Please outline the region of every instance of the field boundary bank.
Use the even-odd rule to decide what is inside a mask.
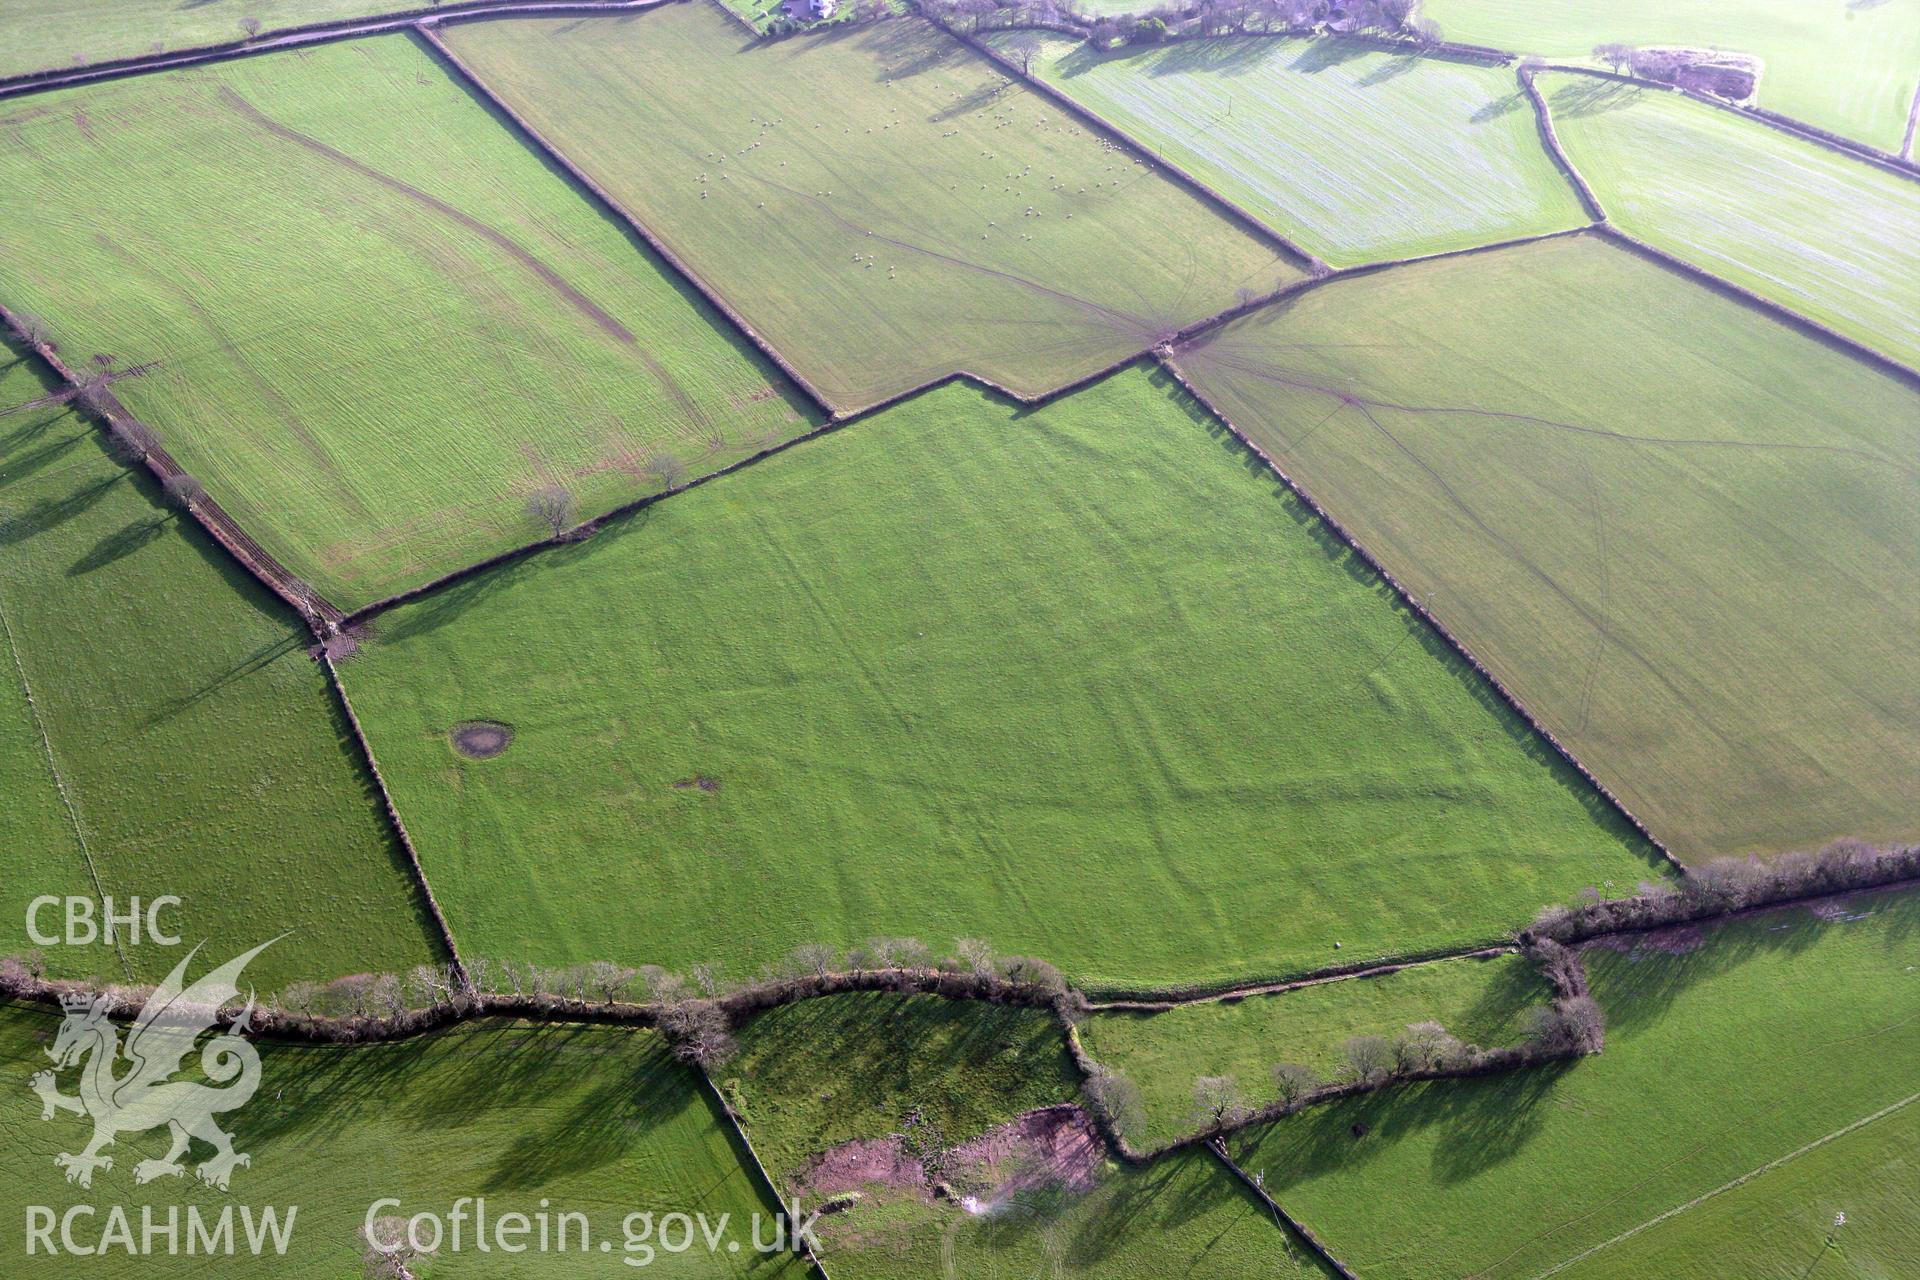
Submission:
[[[1176,353],[1170,350],[1158,354],[1159,364],[1257,458],[1398,594],[1404,604],[1436,632],[1513,710],[1681,875],[1687,875],[1687,865],[1533,713],[1531,709],[1503,682],[1445,625],[1341,522],[1189,380],[1176,363]]]
[[[1734,302],[1744,304],[1820,343],[1837,349],[1840,353],[1864,362],[1920,391],[1920,370],[1842,333],[1827,324],[1657,247],[1610,222],[1594,226],[1593,231],[1623,248],[1689,278],[1693,282]]]
[[[786,1205],[779,1186],[757,1152],[743,1118],[735,1110],[723,1092],[717,1087],[705,1066],[695,1063],[687,1065],[700,1079],[704,1090],[723,1118],[733,1143],[748,1158],[744,1162],[756,1172],[764,1188],[780,1211],[784,1212]],[[806,1260],[821,1280],[833,1280],[824,1263],[803,1235],[796,1239],[797,1248],[791,1251]]]
[[[1531,70],[1585,76],[1671,93],[1731,113],[1874,167],[1911,181],[1920,182],[1920,166],[1903,156],[1877,148],[1767,108],[1723,99],[1704,92],[1623,72],[1616,72],[1564,61],[1542,60],[1533,64]],[[1916,87],[1915,108],[1920,111],[1920,86]]]
[[[52,68],[0,77],[0,98],[299,48],[357,38],[405,31],[422,20],[471,16],[527,16],[639,12],[675,0],[476,0],[469,4],[446,7],[411,7],[359,18],[298,25],[253,38],[191,47],[175,51],[105,60],[79,68]]]
[[[1534,81],[1534,69],[1522,63],[1516,73],[1519,84],[1533,106],[1539,135],[1545,150],[1575,191],[1583,205],[1596,222],[1603,225],[1608,222],[1608,216],[1599,198],[1573,163],[1560,141],[1549,106]]]
[[[1245,1186],[1247,1190],[1265,1205],[1287,1232],[1300,1241],[1324,1264],[1343,1280],[1360,1280],[1357,1274],[1332,1252],[1319,1237],[1280,1205],[1266,1189],[1263,1180],[1254,1178],[1227,1153],[1224,1142],[1216,1138],[1205,1143],[1210,1154]]]
[[[1207,1003],[1234,1003],[1243,999],[1286,994],[1297,990],[1348,980],[1365,980],[1450,961],[1484,959],[1520,953],[1518,944],[1499,944],[1464,950],[1437,951],[1384,961],[1376,960],[1319,971],[1309,976],[1265,982],[1244,982],[1218,989],[1205,986],[1173,988],[1157,996],[1118,995],[1102,999],[1088,998],[1087,1011],[1097,1013],[1159,1013]]]
[[[346,615],[311,589],[262,547],[205,491],[180,505],[246,572],[291,608],[318,635],[335,626]],[[52,368],[69,391],[66,403],[102,423],[108,432],[124,425],[135,428],[143,453],[141,461],[162,486],[177,478],[199,483],[180,466],[153,433],[140,424],[103,382],[97,392],[98,405],[88,404],[87,386],[61,358],[54,343],[30,330],[11,310],[0,304],[0,318],[16,339]]]
[[[490,1019],[517,1019],[538,1025],[598,1025],[659,1028],[662,1005],[614,1001],[602,1003],[565,997],[475,993],[464,994],[391,1017],[309,1016],[287,1014],[271,1005],[253,1008],[246,1035],[265,1042],[347,1047],[399,1042],[467,1023]],[[815,998],[862,992],[972,1000],[1050,1011],[1062,1026],[1069,1054],[1085,1081],[1102,1071],[1077,1036],[1075,993],[981,973],[919,968],[834,972],[784,979],[709,999],[735,1024],[761,1012]],[[1496,1049],[1470,1067],[1403,1070],[1383,1080],[1341,1082],[1324,1086],[1291,1105],[1270,1104],[1218,1129],[1191,1134],[1142,1153],[1114,1130],[1103,1108],[1088,1108],[1108,1147],[1124,1162],[1139,1165],[1321,1103],[1420,1081],[1473,1078],[1579,1059],[1593,1050],[1524,1044]],[[1630,937],[1681,923],[1722,923],[1780,911],[1806,909],[1871,893],[1898,892],[1920,886],[1920,878],[1909,877],[1873,885],[1787,898],[1728,911],[1708,908],[1683,920],[1593,932],[1578,941],[1589,944],[1613,937]],[[52,1013],[60,1011],[63,995],[120,989],[84,981],[43,979],[17,968],[0,970],[0,1000]],[[1575,953],[1575,974],[1571,978],[1536,954],[1528,956],[1556,994],[1584,988],[1584,972]],[[216,1025],[232,1027],[240,1012],[231,1008],[220,1010]],[[136,1012],[123,1006],[110,1014],[126,1022]]]
[[[330,689],[347,720],[364,763],[379,793],[386,816],[405,855],[415,890],[424,899],[449,963],[461,982],[470,985],[470,978],[456,946],[451,928],[432,888],[417,851],[389,789],[372,748],[333,661],[322,645],[316,659],[325,671]]]
[[[1330,264],[1172,161],[1154,153],[1146,143],[1121,130],[1050,83],[1027,72],[970,33],[958,29],[943,19],[923,11],[923,19],[1009,77],[1124,148],[1129,154],[1148,163],[1262,241],[1279,249],[1313,277],[1334,271]]]
[[[646,224],[528,121],[447,45],[436,30],[449,19],[437,18],[413,23],[412,28],[454,75],[513,124],[526,142],[573,178],[590,197],[640,238],[748,340],[813,403],[814,407],[830,421],[841,411],[712,286]],[[681,0],[644,0],[644,7],[685,1]],[[484,18],[501,16],[496,11],[473,16]]]

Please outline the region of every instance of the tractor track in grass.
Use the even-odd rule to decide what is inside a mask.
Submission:
[[[453,205],[266,115],[230,86],[222,85],[218,91],[221,102],[242,118],[274,136],[305,149],[330,162],[409,199],[486,240],[516,262],[579,313],[623,345],[636,345],[636,335],[514,239]]]
[[[95,893],[102,904],[107,901],[104,889],[86,834],[85,828],[58,762],[57,757],[5,611],[4,602],[0,602],[0,634],[4,634],[18,682],[35,728],[39,736],[49,771],[73,831]],[[133,971],[119,936],[113,935],[113,944],[126,976],[131,980]]]

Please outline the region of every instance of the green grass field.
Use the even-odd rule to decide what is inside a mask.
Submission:
[[[179,0],[0,0],[0,25],[10,37],[0,49],[0,76],[77,66],[100,61],[228,43],[246,38],[242,19],[258,19],[262,36],[301,25],[376,15],[387,11],[426,7],[415,0],[196,0],[184,4]]]
[[[1331,1275],[1271,1217],[1267,1209],[1210,1155],[1187,1150],[1144,1169],[1108,1162],[1088,1190],[1039,1189],[1019,1193],[991,1213],[972,1216],[949,1204],[917,1200],[859,1207],[843,1217],[825,1220],[823,1258],[836,1280],[956,1280],[977,1277],[1011,1280],[1042,1276],[1107,1280],[1160,1280],[1172,1276],[1225,1280],[1262,1276],[1290,1280],[1324,1280]]]
[[[1606,1051],[1570,1067],[1394,1090],[1307,1112],[1236,1144],[1243,1167],[1265,1170],[1273,1193],[1360,1274],[1381,1279],[1451,1277],[1802,1276],[1818,1254],[1835,1212],[1848,1212],[1843,1248],[1811,1275],[1892,1276],[1908,1270],[1920,1192],[1901,1134],[1911,1134],[1919,1095],[1910,1065],[1920,1047],[1920,979],[1912,962],[1920,899],[1910,894],[1855,897],[1825,922],[1803,909],[1766,915],[1626,953],[1592,948],[1585,954],[1594,992],[1610,1019]]]
[[[1536,122],[1509,69],[1393,53],[1346,41],[1221,38],[1100,54],[1063,38],[1048,40],[1032,69],[1089,109],[1207,183],[1254,215],[1336,266],[1436,252],[1576,226],[1588,221],[1575,194],[1540,145]]]
[[[424,920],[371,786],[320,671],[304,652],[297,620],[214,547],[198,528],[162,506],[154,486],[107,459],[97,432],[64,408],[21,409],[54,389],[47,372],[8,346],[1,372],[0,458],[0,819],[0,956],[29,949],[25,906],[34,897],[70,895],[185,899],[162,923],[225,958],[287,930],[294,935],[260,957],[248,974],[264,993],[293,978],[329,978],[370,969],[396,969],[433,959]],[[124,979],[128,974],[110,950],[46,948],[54,974]],[[145,944],[126,953],[134,976],[150,980],[165,976],[184,952]],[[60,933],[58,912],[47,912],[39,927]]]
[[[404,1216],[427,1211],[446,1221],[458,1197],[484,1197],[490,1223],[509,1213],[586,1214],[592,1249],[583,1254],[575,1226],[564,1250],[480,1253],[470,1212],[458,1253],[447,1238],[438,1257],[415,1271],[422,1276],[577,1276],[632,1273],[765,1279],[806,1274],[788,1255],[759,1256],[751,1247],[750,1215],[777,1211],[748,1170],[713,1101],[651,1032],[486,1022],[400,1044],[350,1049],[264,1045],[260,1086],[250,1105],[219,1117],[252,1164],[234,1171],[227,1194],[202,1185],[191,1176],[135,1187],[132,1166],[165,1153],[165,1131],[121,1135],[112,1171],[96,1172],[91,1192],[65,1184],[52,1156],[85,1143],[85,1121],[64,1112],[44,1124],[26,1079],[48,1064],[42,1052],[59,1021],[54,1013],[0,1005],[0,1070],[19,1086],[0,1092],[0,1130],[12,1155],[0,1177],[0,1195],[10,1205],[99,1205],[98,1216],[77,1222],[82,1243],[103,1230],[108,1205],[125,1205],[139,1239],[141,1205],[180,1206],[183,1242],[188,1205],[214,1218],[225,1207],[296,1209],[291,1240],[283,1258],[217,1257],[38,1256],[29,1264],[35,1275],[125,1277],[262,1275],[333,1280],[360,1275],[358,1234],[373,1202],[395,1197]],[[645,1269],[626,1267],[626,1214],[731,1214],[727,1236],[741,1243],[740,1252],[656,1252]],[[24,1244],[18,1218],[7,1226],[10,1250]],[[60,1078],[63,1092],[75,1091],[71,1070]],[[202,1160],[210,1149],[196,1144],[190,1160]]]
[[[544,164],[407,36],[392,36],[41,95],[5,106],[0,178],[14,194],[0,256],[0,292],[15,310],[37,315],[74,362],[100,352],[153,370],[116,390],[249,532],[335,603],[352,607],[543,534],[525,512],[526,495],[549,484],[572,489],[583,517],[663,487],[648,466],[669,453],[697,472],[731,461],[811,424],[783,380],[643,248]]]
[[[1643,47],[1668,46],[1708,47],[1758,56],[1765,65],[1756,100],[1762,106],[1890,151],[1900,146],[1911,101],[1920,77],[1920,8],[1910,0],[1864,3],[1853,0],[1427,0],[1422,11],[1439,25],[1447,38],[1566,60],[1588,60],[1595,44],[1615,41]]]
[[[715,1073],[738,1107],[762,1160],[783,1193],[799,1194],[809,1158],[844,1142],[883,1138],[898,1131],[909,1111],[917,1110],[953,1144],[962,1143],[1035,1108],[1076,1100],[1079,1086],[1060,1023],[1044,1011],[925,996],[906,997],[876,993],[816,998],[758,1014],[738,1035],[739,1053]]]
[[[761,1015],[740,1033],[740,1054],[722,1070],[724,1088],[740,1100],[751,1138],[776,1177],[798,1191],[814,1157],[850,1142],[883,1140],[908,1130],[907,1116],[917,1113],[928,1147],[952,1149],[1039,1107],[1076,1100],[1077,1086],[1059,1025],[1047,1013],[926,997],[863,995],[810,1001]],[[1075,1187],[1037,1181],[1014,1189],[979,1186],[979,1213],[927,1196],[915,1186],[868,1183],[852,1210],[820,1220],[824,1259],[835,1277],[1084,1276],[1127,1280],[1174,1275],[1320,1277],[1262,1206],[1205,1153],[1189,1152],[1140,1169],[1093,1155],[1090,1186]],[[982,1176],[961,1159],[947,1171],[962,1190]],[[824,1197],[802,1196],[809,1208]]]
[[[1913,1189],[1920,1177],[1914,1152],[1920,1149],[1920,1107],[1908,1107],[1796,1158],[1793,1162],[1618,1243],[1561,1273],[1570,1280],[1593,1280],[1622,1275],[1657,1275],[1682,1280],[1711,1280],[1731,1274],[1755,1280],[1827,1280],[1836,1276],[1873,1280],[1905,1274],[1920,1251],[1920,1214]]]
[[[1679,95],[1569,75],[1541,77],[1562,143],[1615,222],[1644,240],[1840,331],[1885,355],[1920,368],[1920,323],[1911,300],[1920,296],[1920,185]]]
[[[1272,1067],[1285,1061],[1310,1067],[1323,1079],[1334,1079],[1342,1068],[1341,1047],[1353,1035],[1393,1037],[1415,1022],[1438,1021],[1462,1041],[1491,1048],[1518,1040],[1524,1011],[1551,995],[1531,964],[1515,954],[1425,964],[1376,977],[1319,984],[1276,995],[1257,995],[1234,1001],[1190,1004],[1160,1013],[1106,1012],[1089,1017],[1079,1026],[1083,1046],[1095,1059],[1133,1081],[1141,1089],[1145,1124],[1128,1138],[1138,1147],[1154,1147],[1193,1131],[1193,1083],[1197,1077],[1231,1075],[1249,1107],[1273,1102]]]
[[[1221,330],[1177,357],[1199,386],[1395,571],[1587,764],[1684,857],[1810,847],[1844,834],[1885,841],[1920,835],[1920,652],[1903,639],[1920,623],[1920,505],[1916,488],[1920,397],[1896,380],[1632,253],[1584,235],[1420,266],[1314,290]]]
[[[1172,983],[1285,972],[1496,937],[1586,884],[1649,875],[1650,859],[1618,822],[1388,591],[1168,383],[1136,367],[1038,411],[1021,409],[968,385],[941,388],[684,497],[591,541],[504,569],[388,614],[343,674],[453,927],[468,948],[509,957],[723,962],[738,976],[806,941],[850,945],[876,935],[915,935],[940,948],[963,936],[1055,962],[1082,983]],[[449,749],[448,728],[477,717],[513,725],[514,744],[497,759],[465,762]]]
[[[446,40],[509,103],[652,229],[835,404],[857,407],[961,368],[1030,395],[1084,376],[1234,302],[1240,289],[1263,293],[1300,275],[1277,251],[1005,76],[992,64],[919,20],[900,20],[758,45],[707,5],[675,5],[632,18],[503,21],[452,27]]]

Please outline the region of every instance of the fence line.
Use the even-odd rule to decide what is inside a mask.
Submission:
[[[244,570],[296,611],[316,634],[323,634],[345,614],[312,590],[253,539],[212,497],[203,493],[183,504],[187,512]],[[82,396],[88,386],[60,357],[54,344],[25,325],[17,315],[0,304],[0,319],[18,340],[44,361],[71,391],[70,400],[110,431],[123,424],[136,427],[143,452],[142,461],[162,485],[175,478],[193,479],[103,383],[93,396]]]
[[[80,69],[52,68],[0,77],[0,98],[299,48],[403,30],[426,18],[475,16],[479,17],[617,13],[646,9],[672,0],[504,0],[498,3],[477,2],[449,7],[415,7],[358,19],[345,19],[298,25],[257,37],[199,46],[178,51],[105,60]]]
[[[1553,733],[1512,690],[1487,667],[1354,534],[1329,511],[1185,376],[1169,351],[1158,354],[1159,362],[1168,373],[1283,483],[1398,594],[1407,607],[1430,626],[1566,763],[1578,772],[1672,867],[1685,875],[1687,868],[1664,842]]]
[[[353,707],[331,656],[320,646],[315,657],[325,670],[330,687],[351,728],[352,733],[379,792],[387,816],[404,852],[415,887],[425,900],[452,969],[463,984],[470,984],[470,978],[457,950],[450,926],[437,900],[418,854],[379,766],[371,744]]]
[[[928,13],[926,20],[993,66],[1004,69],[1012,77],[1132,154],[1143,155],[1155,166],[1260,239],[1279,248],[1312,274],[1323,274],[1332,270],[1329,264],[1172,161],[1147,150],[1146,144],[1132,137],[1045,80],[1032,75],[978,39],[974,34],[959,30],[944,19]]]
[[[440,20],[415,23],[414,29],[460,80],[512,122],[533,147],[569,175],[608,212],[635,234],[721,314],[772,363],[830,420],[839,410],[767,340],[747,320],[639,218],[550,141],[479,76],[446,44],[435,29]]]
[[[1359,1280],[1358,1276],[1341,1260],[1302,1222],[1293,1217],[1265,1190],[1264,1181],[1253,1177],[1228,1155],[1223,1141],[1216,1139],[1207,1144],[1208,1149],[1215,1158],[1238,1178],[1250,1192],[1260,1199],[1289,1232],[1308,1246],[1309,1250],[1344,1280]]]
[[[706,1068],[695,1063],[692,1068],[699,1076],[710,1098],[718,1107],[732,1136],[744,1152],[767,1192],[783,1213],[787,1206],[777,1183],[759,1155],[743,1119],[715,1084]],[[805,1238],[796,1232],[795,1252],[806,1260],[822,1280],[832,1280],[823,1261]]]

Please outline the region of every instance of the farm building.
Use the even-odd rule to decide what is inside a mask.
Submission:
[[[837,0],[784,0],[783,11],[789,19],[802,22],[825,20],[833,15],[837,8]]]

